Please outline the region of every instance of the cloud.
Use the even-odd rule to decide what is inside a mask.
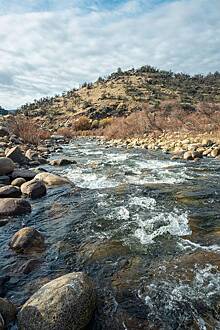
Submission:
[[[13,12],[0,16],[0,105],[10,108],[17,107],[23,103],[42,96],[51,95],[70,89],[85,81],[93,81],[99,76],[108,74],[120,67],[124,69],[149,64],[165,69],[193,73],[203,73],[220,70],[220,22],[219,18],[220,6],[219,0],[212,0],[148,1],[137,0],[123,1],[114,1],[118,4],[114,9],[104,6],[104,1],[94,1],[92,10],[87,8],[88,1],[81,2],[81,7],[73,5],[74,1],[64,1],[63,9],[54,5],[56,1],[49,1],[46,9],[44,0],[44,7],[36,7],[36,1],[31,0],[32,6],[30,11],[21,6],[17,14]]]

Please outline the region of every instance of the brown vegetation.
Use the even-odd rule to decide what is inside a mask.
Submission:
[[[180,132],[203,133],[208,132],[208,133],[219,132],[220,122],[220,105],[212,105],[214,104],[200,103],[196,111],[184,111],[176,104],[172,106],[172,110],[166,106],[157,110],[147,107],[143,110],[135,113],[133,113],[126,117],[116,118],[112,119],[112,123],[104,128],[96,131],[98,135],[102,135],[110,139],[115,138],[121,138],[136,137],[150,134],[157,135],[162,133],[179,131]]]
[[[51,134],[46,130],[41,129],[39,125],[32,119],[26,117],[22,115],[18,115],[13,117],[8,121],[8,125],[10,129],[13,133],[14,134],[19,137],[22,138],[25,143],[30,143],[35,145],[39,144],[41,140],[45,140],[49,138]]]

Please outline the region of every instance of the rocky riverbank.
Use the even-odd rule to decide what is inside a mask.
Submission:
[[[171,154],[171,160],[179,159],[188,160],[192,160],[196,161],[204,157],[210,157],[215,158],[220,160],[220,140],[215,136],[211,134],[200,134],[193,136],[189,134],[175,133],[170,134],[165,132],[158,137],[147,136],[143,137],[111,140],[106,142],[111,146],[119,146],[129,148],[140,148],[150,150],[161,150],[166,153]]]
[[[48,172],[41,168],[42,165],[63,166],[75,163],[73,160],[61,158],[49,161],[50,153],[61,150],[61,144],[68,142],[63,137],[54,135],[48,140],[44,141],[38,146],[24,143],[24,141],[11,133],[6,127],[0,126],[0,227],[4,226],[15,217],[19,215],[21,216],[32,212],[32,200],[41,198],[47,194],[48,188],[56,187],[60,185],[74,185],[67,178]],[[20,330],[42,329],[46,330],[53,329],[61,329],[61,323],[64,329],[80,329],[85,327],[89,322],[92,316],[95,306],[96,297],[94,287],[92,282],[87,275],[81,272],[75,272],[63,276],[45,285],[29,299],[19,312],[16,306],[6,299],[0,297],[0,330],[8,329],[13,322],[18,318],[18,326]],[[23,227],[13,235],[8,243],[9,248],[18,254],[34,254],[43,252],[46,247],[44,235],[33,227]],[[23,272],[28,273],[35,265],[30,261]],[[1,289],[7,279],[5,278],[0,278],[0,283]]]

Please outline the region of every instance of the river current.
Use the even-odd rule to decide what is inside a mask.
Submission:
[[[220,161],[212,159],[205,159],[197,162],[171,161],[170,156],[158,151],[152,152],[140,149],[115,148],[95,140],[85,139],[78,139],[67,145],[63,145],[61,150],[51,156],[51,158],[67,157],[77,161],[77,164],[58,168],[44,165],[46,170],[68,177],[75,185],[48,189],[48,195],[31,203],[34,211],[29,215],[16,218],[0,229],[0,276],[6,277],[3,295],[19,305],[23,304],[29,296],[45,283],[52,279],[73,271],[84,271],[93,278],[97,289],[97,310],[88,328],[94,330],[115,329],[161,329],[165,330],[182,329],[220,329],[220,166]],[[8,243],[13,234],[23,226],[33,226],[45,235],[47,247],[44,253],[33,255],[18,255],[9,249]]]

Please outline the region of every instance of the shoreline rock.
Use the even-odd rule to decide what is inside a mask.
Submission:
[[[81,272],[77,273],[70,273],[60,277],[48,283],[39,289],[23,306],[21,310],[18,314],[18,324],[20,330],[34,330],[38,329],[51,330],[71,330],[84,329],[90,321],[94,312],[96,303],[96,296],[94,286],[90,278],[84,273]]]
[[[21,198],[4,198],[0,199],[0,217],[9,216],[13,216],[22,215],[26,214],[31,213],[31,207],[30,203],[26,200]]]
[[[39,252],[44,250],[45,248],[45,241],[44,237],[40,232],[35,229],[31,227],[26,227],[21,229],[17,232],[14,235],[11,239],[9,243],[10,248],[18,253],[22,253]]]

